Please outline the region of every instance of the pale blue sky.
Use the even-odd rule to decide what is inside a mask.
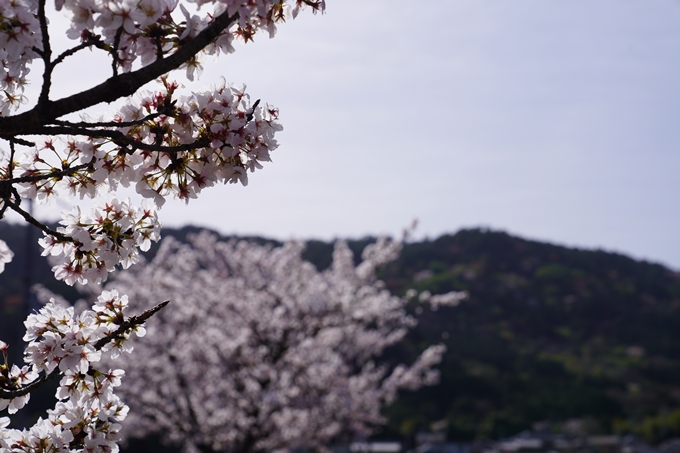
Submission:
[[[200,224],[228,233],[305,238],[357,237],[369,234],[397,233],[414,218],[420,219],[419,236],[433,237],[465,227],[486,226],[530,238],[589,248],[603,248],[680,267],[680,179],[680,2],[673,0],[432,0],[425,2],[398,0],[328,0],[328,12],[322,16],[306,14],[282,26],[273,41],[264,36],[215,62],[208,59],[201,83],[212,83],[222,74],[229,82],[246,83],[252,96],[280,107],[284,128],[273,162],[252,176],[248,187],[222,186],[210,189],[188,206],[169,202],[160,215],[166,225]]]

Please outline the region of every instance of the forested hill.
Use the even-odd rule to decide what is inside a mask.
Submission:
[[[400,260],[385,270],[385,280],[395,292],[411,287],[436,293],[456,289],[469,291],[470,299],[457,307],[424,314],[411,340],[416,344],[444,341],[450,350],[442,367],[442,385],[407,396],[390,412],[393,429],[403,432],[426,427],[429,420],[445,420],[450,438],[500,437],[513,434],[541,420],[556,425],[574,418],[567,426],[593,432],[622,432],[633,430],[653,441],[680,433],[680,274],[657,264],[637,261],[619,254],[572,249],[513,237],[505,233],[482,230],[465,230],[430,241],[406,245]]]
[[[399,402],[385,412],[391,422],[384,432],[384,436],[405,435],[434,428],[446,430],[451,440],[503,437],[544,421],[556,428],[565,421],[568,428],[590,432],[636,432],[654,441],[680,433],[680,275],[660,265],[637,261],[619,254],[574,249],[517,238],[501,232],[471,229],[427,241],[406,244],[400,259],[383,270],[382,277],[392,291],[401,294],[409,288],[441,293],[453,290],[467,290],[471,296],[457,307],[419,314],[420,323],[406,341],[383,359],[389,361],[406,360],[428,344],[443,342],[448,346],[440,385],[412,393],[404,393]],[[18,255],[0,277],[0,337],[4,336],[12,324],[18,322],[17,307],[21,297],[22,228],[0,222],[0,235]],[[329,265],[333,244],[310,240],[304,256],[321,268]],[[72,289],[52,283],[47,265],[36,256],[34,280],[68,293]],[[196,228],[163,231],[181,239]],[[370,239],[349,242],[357,254]]]

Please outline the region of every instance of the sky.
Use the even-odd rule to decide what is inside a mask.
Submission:
[[[426,2],[399,0],[328,0],[327,14],[313,15],[308,11],[280,27],[274,40],[263,36],[216,61],[208,57],[198,86],[213,83],[222,77],[239,85],[245,82],[252,97],[279,107],[284,130],[279,135],[280,146],[272,155],[273,161],[251,176],[249,186],[214,186],[189,203],[168,201],[160,213],[164,226],[200,225],[228,234],[261,235],[275,238],[326,239],[398,233],[416,217],[419,222],[416,238],[432,238],[468,227],[485,227],[529,238],[576,247],[614,251],[680,268],[680,76],[680,0],[430,0]],[[89,63],[88,71],[61,75],[65,92],[97,83],[98,67],[107,75],[108,66]],[[50,217],[50,209],[40,206],[37,214]]]

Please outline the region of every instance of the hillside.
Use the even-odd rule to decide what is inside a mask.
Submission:
[[[555,427],[569,420],[568,428],[592,432],[616,432],[635,431],[653,441],[680,434],[680,276],[665,267],[606,252],[573,249],[514,237],[502,232],[472,229],[432,240],[407,244],[400,259],[383,270],[382,277],[392,291],[400,294],[410,288],[438,293],[454,290],[468,290],[470,298],[457,307],[421,313],[419,325],[399,347],[389,352],[383,359],[390,362],[411,358],[427,344],[445,342],[449,351],[442,366],[442,381],[438,386],[403,395],[399,402],[385,412],[390,421],[383,436],[410,436],[419,430],[444,429],[452,440],[504,437],[546,420]],[[21,227],[0,222],[0,237],[6,240],[18,256],[0,277],[0,337],[9,337],[20,316],[23,232]],[[310,240],[304,256],[322,269],[329,264],[333,244]],[[34,282],[42,282],[74,299],[73,289],[54,283],[44,259],[34,257]],[[163,231],[182,240],[193,228]],[[357,254],[370,239],[349,242]]]
[[[441,293],[453,289],[470,291],[470,299],[458,307],[425,314],[409,340],[415,345],[442,341],[450,348],[442,367],[442,384],[411,395],[406,394],[390,412],[390,429],[405,434],[427,427],[431,420],[445,421],[450,439],[490,438],[511,435],[541,420],[557,425],[573,418],[569,426],[593,432],[623,432],[631,429],[652,440],[680,434],[680,335],[680,275],[658,264],[640,262],[618,254],[572,249],[513,237],[505,233],[480,230],[463,230],[456,234],[443,236],[433,241],[409,244],[404,250],[401,259],[385,271],[384,279],[395,292],[409,287]]]

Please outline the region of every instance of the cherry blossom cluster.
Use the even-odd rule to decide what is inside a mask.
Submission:
[[[34,49],[41,46],[38,20],[36,14],[38,6],[36,0],[3,0],[0,4],[0,63],[0,89],[2,93],[0,97],[0,112],[3,116],[8,114],[26,102],[24,95],[24,88],[30,68],[30,62],[38,56]]]
[[[106,280],[108,273],[114,270],[119,263],[125,269],[139,260],[138,248],[144,251],[149,249],[152,241],[157,241],[160,236],[160,226],[155,209],[150,203],[141,209],[134,208],[126,201],[121,201],[113,198],[94,207],[89,215],[83,215],[77,205],[60,223],[64,226],[57,229],[59,235],[47,234],[38,242],[44,249],[43,254],[57,257],[60,263],[52,267],[56,278],[72,285],[76,282],[83,284],[90,282],[99,283]]]
[[[20,368],[15,365],[9,366],[7,358],[8,344],[0,340],[0,350],[3,356],[3,363],[0,367],[0,382],[3,386],[18,387],[25,386],[35,381],[38,377],[38,373],[26,366]],[[20,409],[28,402],[30,395],[25,395],[10,399],[0,399],[0,410],[7,409],[10,414],[16,413]]]
[[[72,137],[45,141],[43,145],[20,155],[21,159],[14,172],[25,181],[18,184],[19,195],[45,202],[60,194],[61,189],[71,196],[95,198],[120,186],[136,185],[138,193],[153,200],[159,207],[164,204],[166,196],[171,195],[187,201],[198,196],[201,190],[219,182],[248,184],[247,172],[262,168],[262,162],[271,161],[270,152],[279,147],[274,134],[282,129],[278,119],[278,110],[269,106],[251,105],[249,96],[244,90],[223,83],[211,89],[181,97],[177,102],[171,98],[178,85],[163,79],[164,91],[142,94],[122,107],[115,119],[116,130],[100,129],[90,133],[111,136],[109,140],[101,139],[78,140]],[[74,169],[65,176],[59,170],[63,167]],[[135,152],[129,147],[142,148]]]
[[[91,199],[109,198],[121,187],[134,186],[139,194],[161,207],[169,195],[189,202],[205,188],[220,183],[248,183],[248,173],[261,168],[278,145],[274,135],[281,130],[277,108],[251,101],[245,90],[222,82],[202,91],[180,95],[177,83],[168,81],[167,72],[186,66],[189,79],[200,66],[199,54],[232,51],[231,42],[238,37],[249,42],[258,30],[266,29],[273,36],[278,22],[297,15],[300,9],[325,10],[324,0],[249,0],[197,1],[181,4],[176,0],[56,0],[56,9],[65,11],[71,20],[67,36],[81,42],[54,57],[50,42],[51,25],[47,17],[45,0],[14,0],[0,3],[0,55],[5,76],[1,82],[0,103],[4,105],[0,121],[0,139],[9,142],[9,149],[0,150],[0,219],[10,209],[47,234],[42,243],[48,253],[63,258],[55,269],[56,277],[70,283],[103,281],[117,263],[127,266],[136,259],[136,247],[156,235],[148,224],[116,229],[110,225],[131,215],[82,217],[78,211],[67,215],[65,225],[56,232],[32,217],[21,205],[25,199],[47,202],[61,195]],[[52,73],[58,65],[66,64],[71,56],[86,49],[106,52],[111,57],[113,75],[101,84],[66,98],[51,100]],[[10,116],[10,107],[19,105],[31,60],[43,60],[42,88],[36,104],[26,112]],[[83,113],[90,106],[122,99],[116,113],[93,120]],[[161,85],[156,91],[140,92],[141,87],[155,80]],[[82,122],[62,119],[80,111]],[[12,255],[0,249],[0,264]],[[212,12],[198,12],[206,4],[212,5]],[[145,205],[136,212],[150,212]],[[141,66],[132,66],[141,57]],[[127,205],[122,210],[135,211]]]
[[[24,340],[29,342],[24,354],[27,365],[20,368],[14,365],[10,368],[7,362],[7,344],[0,340],[0,349],[4,357],[4,364],[0,366],[0,410],[6,408],[11,415],[24,406],[31,396],[28,392],[53,376],[62,375],[56,394],[58,401],[45,420],[40,418],[32,427],[22,430],[8,428],[10,418],[0,417],[0,453],[76,452],[107,453],[118,451],[117,443],[122,422],[128,413],[128,408],[113,391],[121,382],[124,370],[108,368],[101,359],[109,361],[120,353],[131,350],[126,342],[132,334],[141,337],[146,333],[141,324],[125,318],[127,298],[114,291],[104,291],[98,298],[93,308],[76,315],[72,307],[65,307],[53,301],[27,318]]]
[[[310,6],[316,11],[325,9],[325,0],[298,0],[294,2],[283,0],[192,0],[195,6],[212,5],[214,9],[208,14],[193,14],[183,5],[179,5],[180,15],[176,14],[178,2],[171,0],[120,0],[113,2],[99,2],[91,0],[56,0],[57,9],[63,8],[70,13],[72,21],[67,35],[72,39],[97,40],[98,45],[105,44],[113,47],[117,64],[125,71],[131,70],[134,62],[140,57],[142,65],[149,64],[161,56],[176,50],[182,46],[187,39],[193,38],[212,23],[215,17],[225,14],[234,19],[230,27],[223,31],[203,52],[210,54],[231,53],[234,49],[232,43],[236,37],[248,42],[259,30],[264,29],[272,36],[276,33],[276,23],[297,15],[302,6]],[[185,65],[190,80],[195,68],[200,65],[197,59],[193,59]]]
[[[157,153],[149,152],[133,155],[110,152],[98,157],[96,165],[101,169],[93,175],[105,172],[110,183],[115,184],[118,178],[123,178],[123,184],[135,181],[138,192],[144,196],[151,197],[161,206],[164,202],[164,197],[170,194],[187,201],[197,196],[203,188],[211,186],[219,182],[248,184],[247,172],[262,168],[261,162],[270,161],[270,152],[279,146],[273,135],[282,128],[278,121],[278,110],[269,106],[251,105],[249,96],[243,89],[227,85],[223,82],[209,90],[198,92],[180,98],[172,111],[152,122],[143,123],[123,129],[127,136],[142,143],[154,144],[161,140],[165,146],[178,148],[195,143],[201,144],[185,151]],[[118,119],[122,122],[130,122],[156,111],[171,103],[171,96],[177,86],[165,81],[166,92],[143,96],[139,104],[129,104],[123,108]]]
[[[389,293],[371,270],[398,256],[402,243],[383,238],[365,250],[362,263],[355,267],[353,254],[344,242],[337,242],[331,268],[321,272],[301,258],[305,245],[294,241],[277,248],[245,242],[221,242],[208,233],[200,233],[184,244],[169,237],[163,241],[159,252],[150,263],[121,272],[107,286],[128,294],[138,310],[159,297],[182,301],[172,309],[160,313],[147,325],[148,335],[136,343],[135,353],[125,357],[126,380],[119,390],[132,409],[121,433],[127,436],[159,435],[161,439],[183,446],[187,452],[254,451],[283,451],[297,446],[320,447],[341,434],[364,435],[383,422],[379,408],[393,401],[400,389],[414,389],[437,382],[436,366],[445,350],[443,345],[430,346],[413,364],[389,368],[374,361],[385,349],[399,341],[417,321],[405,311],[408,300]],[[463,295],[454,292],[449,298],[459,300]]]
[[[218,1],[193,0],[193,13],[176,0],[54,0],[57,10],[66,10],[70,20],[70,26],[66,33],[69,38],[81,41],[81,44],[63,54],[61,60],[84,48],[97,48],[109,54],[113,60],[114,70],[131,71],[137,59],[144,66],[175,52],[211,25],[221,16],[228,21],[201,50],[206,53],[216,55],[233,52],[233,39],[240,38],[248,42],[261,28],[273,36],[276,30],[276,23],[296,16],[301,8],[308,6],[316,12],[325,10],[325,0],[222,0]],[[23,89],[33,60],[49,58],[50,49],[45,16],[45,0],[5,0],[0,3],[0,87],[0,110],[5,116],[24,103]],[[200,63],[195,55],[180,65],[186,68],[189,78],[193,80],[193,73]],[[207,4],[212,5],[212,11],[200,14],[197,8]]]

